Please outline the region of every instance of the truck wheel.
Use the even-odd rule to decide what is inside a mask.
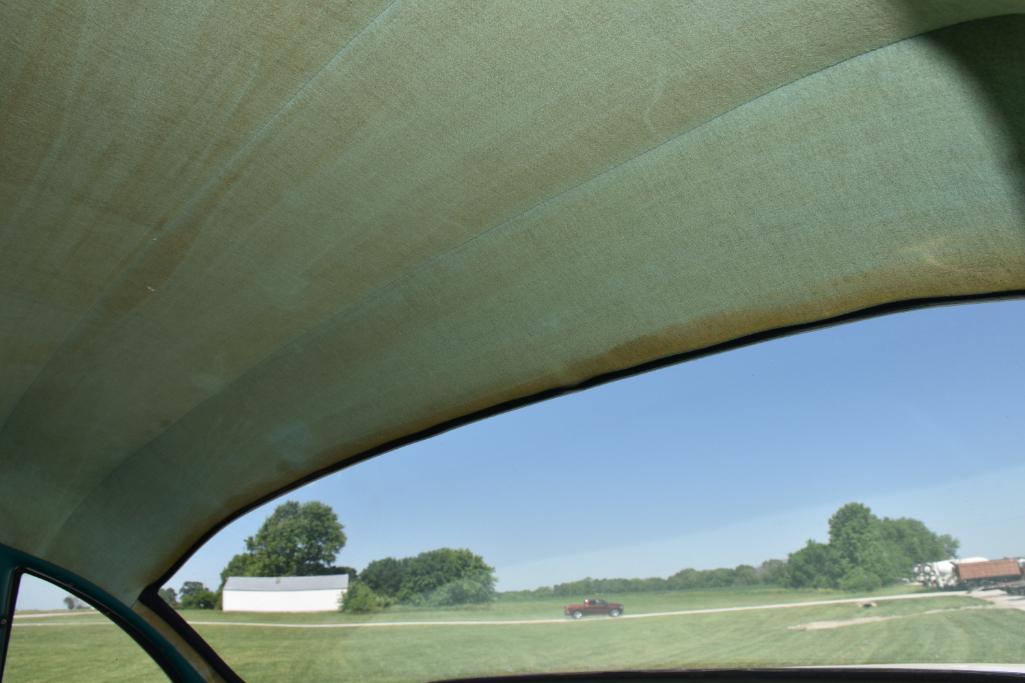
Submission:
[[[576,610],[578,611],[574,611],[571,615],[573,619],[580,619],[583,615],[582,611]]]
[[[619,609],[613,609],[609,611],[609,616],[612,617],[617,617],[621,615],[622,611]]]

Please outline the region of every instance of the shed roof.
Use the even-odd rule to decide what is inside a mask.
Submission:
[[[349,578],[347,574],[338,575],[302,576],[274,577],[228,577],[224,587],[224,591],[258,591],[262,592],[283,591],[299,591],[347,589]]]

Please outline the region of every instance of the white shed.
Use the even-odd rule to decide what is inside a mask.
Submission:
[[[348,589],[348,574],[294,577],[228,577],[223,592],[223,611],[270,612],[313,612],[338,610],[340,599]]]

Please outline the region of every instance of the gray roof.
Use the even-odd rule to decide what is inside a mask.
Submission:
[[[306,576],[296,577],[228,577],[223,590],[246,591],[292,591],[315,590],[347,589],[349,577],[346,573],[337,575]]]

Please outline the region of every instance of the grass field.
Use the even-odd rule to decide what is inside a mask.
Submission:
[[[297,680],[310,681],[360,680],[417,681],[475,675],[549,671],[700,667],[902,663],[1025,663],[1025,611],[999,609],[969,597],[945,596],[881,602],[869,611],[852,604],[800,606],[706,614],[685,614],[633,619],[588,618],[578,621],[558,619],[556,623],[469,625],[425,625],[336,628],[331,625],[389,622],[544,619],[561,616],[561,600],[501,601],[486,607],[450,609],[398,609],[359,618],[341,614],[291,615],[223,614],[209,611],[182,613],[191,621],[218,622],[195,627],[247,681]],[[162,680],[162,676],[128,638],[93,614],[55,618],[43,627],[15,621],[6,681],[117,681]],[[776,604],[850,597],[835,593],[764,590],[604,595],[625,603],[629,614]],[[272,624],[307,624],[313,627],[237,626],[238,621]],[[798,628],[816,622],[833,622],[812,631]],[[877,619],[866,624],[852,621],[867,617]]]

